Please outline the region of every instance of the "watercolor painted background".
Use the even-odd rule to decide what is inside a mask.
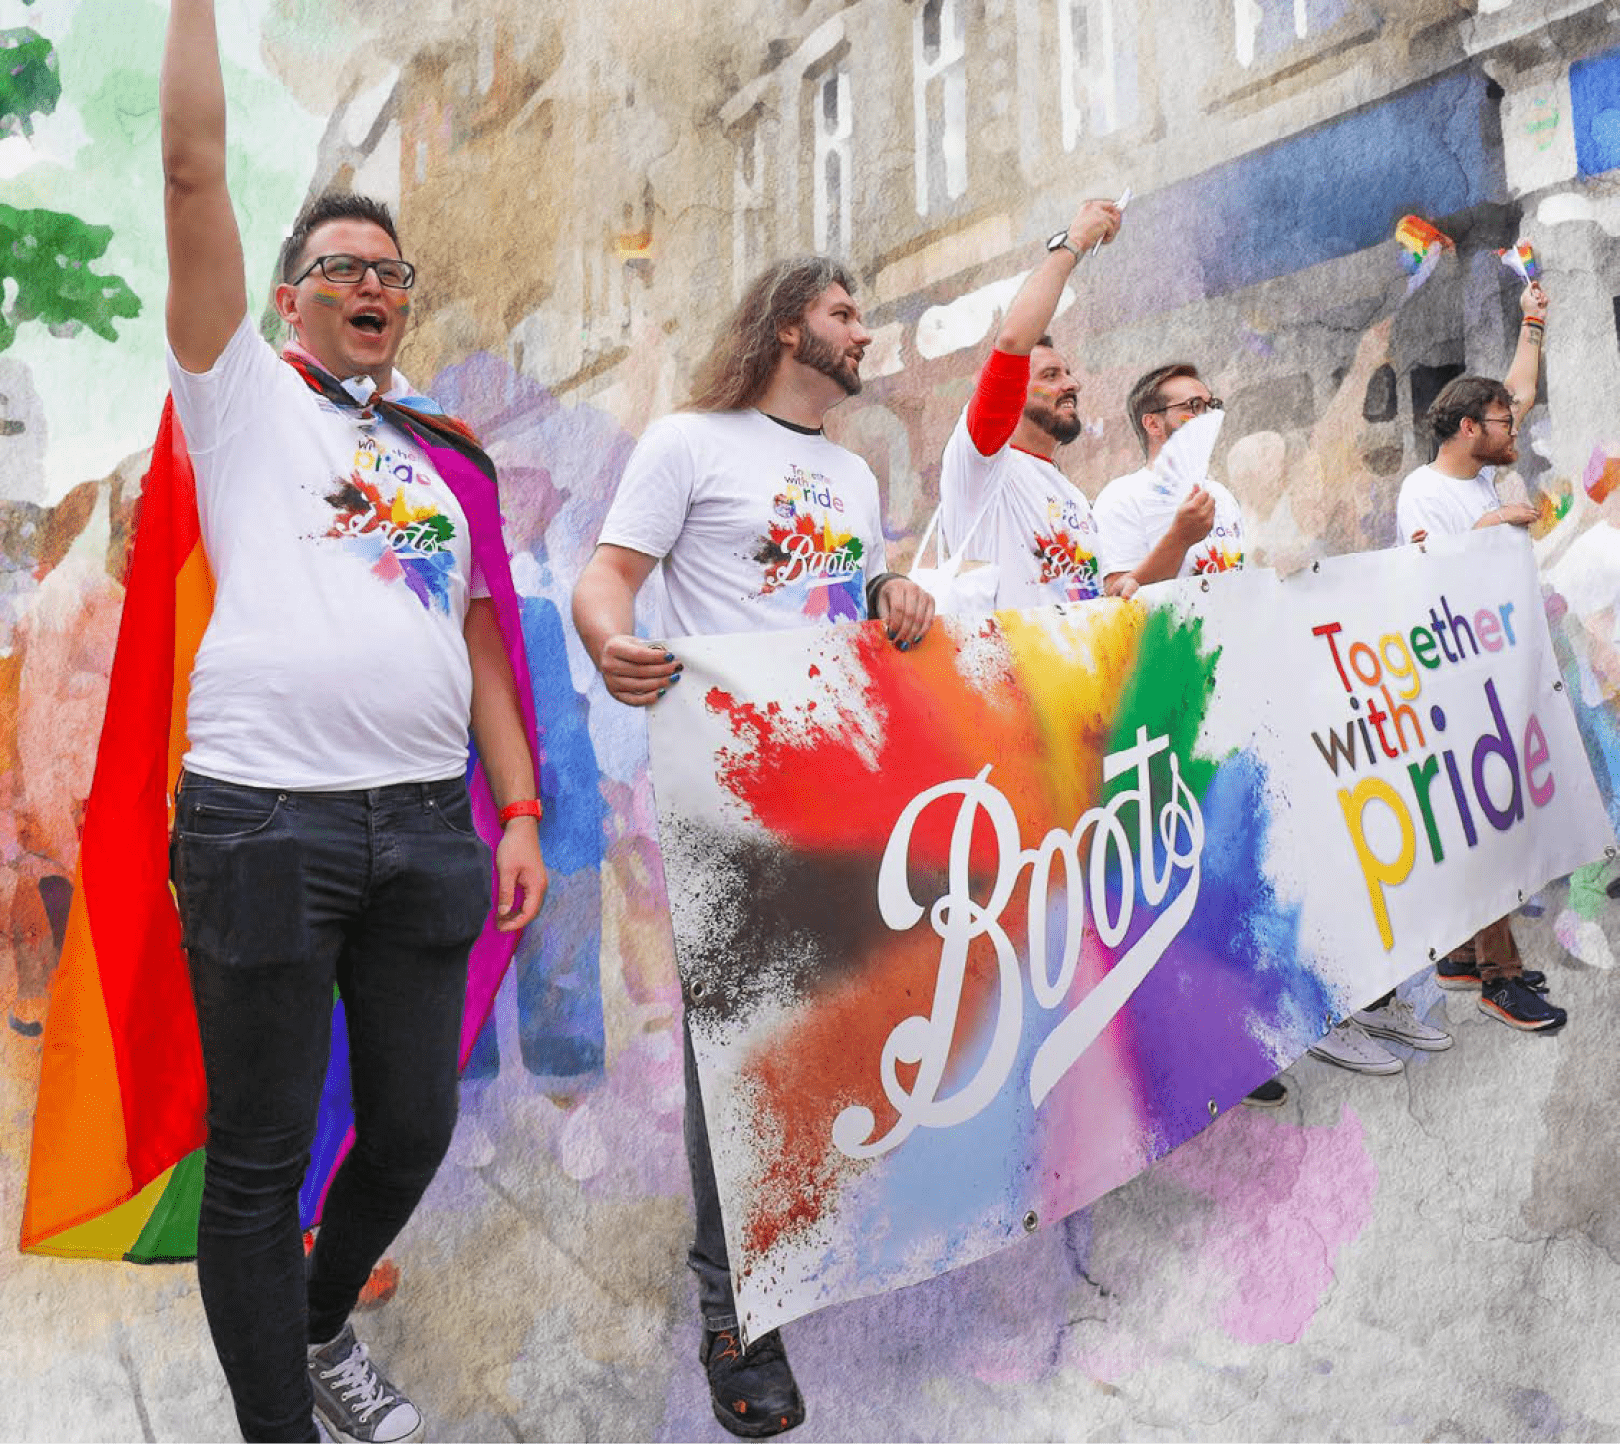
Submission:
[[[396,1253],[397,1292],[361,1324],[450,1439],[716,1435],[695,1363],[675,985],[640,718],[608,701],[565,623],[566,600],[635,436],[673,404],[728,300],[765,259],[820,248],[850,257],[875,334],[865,392],[834,424],[880,475],[894,559],[907,557],[934,503],[940,450],[1005,300],[1080,195],[1135,191],[1123,239],[1080,272],[1054,333],[1078,364],[1087,429],[1066,464],[1088,493],[1135,463],[1121,398],[1148,364],[1187,355],[1229,402],[1218,466],[1250,515],[1257,559],[1279,567],[1390,543],[1399,477],[1428,455],[1413,420],[1450,374],[1504,369],[1518,312],[1495,249],[1532,238],[1552,292],[1544,400],[1520,449],[1561,661],[1611,816],[1620,816],[1620,497],[1620,22],[1606,5],[1554,0],[879,0],[529,6],[512,0],[219,0],[231,106],[231,176],[253,285],[267,295],[273,250],[302,198],[340,182],[393,200],[423,279],[404,369],[474,421],[505,471],[506,506],[559,801],[546,825],[554,889],[470,1072],[454,1154]],[[1237,1112],[1115,1194],[996,1258],[901,1294],[825,1312],[788,1336],[812,1409],[805,1437],[985,1436],[1607,1438],[1620,1434],[1620,1393],[1606,1352],[1620,1295],[1614,920],[1599,868],[1532,899],[1520,933],[1575,1018],[1558,1041],[1519,1039],[1425,982],[1415,998],[1452,1020],[1459,1046],[1378,1081],[1302,1061],[1280,1117]],[[162,256],[154,94],[165,7],[145,0],[0,0],[0,1147],[0,1214],[17,1219],[33,1081],[121,595],[128,528],[161,398]],[[190,1271],[21,1258],[0,1254],[0,1426],[26,1438],[219,1438],[232,1430]],[[1410,299],[1392,231],[1415,211],[1457,246]]]

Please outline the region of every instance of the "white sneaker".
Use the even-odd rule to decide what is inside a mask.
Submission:
[[[1403,1061],[1376,1042],[1353,1020],[1345,1020],[1307,1049],[1311,1055],[1349,1070],[1378,1075],[1393,1075],[1404,1071]]]
[[[1451,1035],[1420,1020],[1410,1002],[1399,997],[1382,1007],[1357,1011],[1350,1017],[1370,1035],[1395,1041],[1423,1051],[1441,1051],[1451,1048],[1453,1040]]]

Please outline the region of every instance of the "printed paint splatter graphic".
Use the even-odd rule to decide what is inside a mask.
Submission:
[[[1050,535],[1034,534],[1034,551],[1040,565],[1039,581],[1043,586],[1061,581],[1069,601],[1091,600],[1101,595],[1096,557],[1079,539],[1062,528],[1054,528]]]
[[[718,755],[718,781],[757,826],[743,835],[687,818],[665,848],[696,866],[697,902],[675,923],[700,1060],[710,1044],[724,1049],[732,1071],[719,1095],[717,1166],[757,1181],[733,1236],[733,1263],[751,1288],[873,1293],[964,1263],[1021,1236],[1027,1213],[1055,1220],[1107,1192],[1207,1125],[1211,1096],[1223,1111],[1277,1068],[1279,1040],[1308,1043],[1327,997],[1298,950],[1298,915],[1278,899],[1265,871],[1269,816],[1263,768],[1252,754],[1200,758],[1196,746],[1220,658],[1203,647],[1200,624],[1134,605],[1102,604],[1059,617],[1006,614],[979,624],[946,620],[918,652],[902,658],[874,627],[828,638],[819,655],[816,691],[803,703],[750,703],[714,687],[705,700],[736,740]],[[1012,845],[983,812],[969,822],[967,888],[979,907],[999,890],[1010,846],[1030,849],[1116,799],[1126,779],[1104,784],[1104,758],[1131,746],[1143,731],[1166,744],[1147,770],[1154,798],[1170,794],[1172,754],[1206,827],[1195,911],[1133,994],[1039,1101],[1031,1097],[1032,1062],[1054,1028],[1104,981],[1191,880],[1185,869],[1162,907],[1144,902],[1141,870],[1166,871],[1165,834],[1135,866],[1102,849],[1086,878],[1058,867],[1038,895],[1026,861],[994,918],[1011,958],[983,934],[969,945],[954,1012],[940,1013],[941,938],[924,918],[904,929],[885,919],[875,882],[898,819],[923,791],[980,775],[1004,797],[1016,826]],[[927,1019],[945,1041],[948,1060],[932,1093],[940,1123],[915,1127],[892,1152],[858,1158],[833,1142],[841,1115],[866,1109],[875,1140],[904,1120],[901,1094],[921,1087],[918,1061],[883,1072],[903,1023]],[[948,797],[917,812],[903,864],[911,895],[923,910],[946,896],[960,801]],[[1036,982],[1030,937],[1041,925],[1051,969],[1071,922],[1068,877],[1087,892],[1074,972],[1057,992]],[[974,1112],[950,1108],[975,1085],[1008,1028],[1018,1037],[1004,1080]],[[1126,888],[1137,903],[1130,930],[1107,948],[1096,933],[1097,912],[1120,918]],[[1139,802],[1125,802],[1124,830],[1135,839]],[[1186,1050],[1156,1047],[1167,1035],[1189,1039]]]
[[[1194,575],[1205,575],[1240,569],[1243,565],[1243,553],[1240,547],[1232,548],[1221,542],[1210,540],[1205,543],[1198,544],[1192,555],[1192,567]]]
[[[337,514],[325,537],[343,539],[348,550],[368,562],[372,575],[385,583],[402,583],[424,607],[448,614],[450,603],[450,584],[455,572],[456,525],[442,510],[429,484],[436,478],[415,468],[410,460],[394,450],[382,451],[369,436],[357,448],[355,469],[324,498]],[[382,477],[396,484],[392,496],[384,496]]]
[[[861,620],[865,616],[863,583],[866,551],[863,541],[839,517],[844,505],[827,476],[791,465],[782,490],[774,498],[771,518],[753,558],[765,567],[759,597],[779,596],[800,601],[806,617],[840,621]]]

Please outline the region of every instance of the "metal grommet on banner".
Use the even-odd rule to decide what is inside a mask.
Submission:
[[[1326,1028],[1331,1031],[1335,1025],[1336,1020],[1331,1013],[1324,1016]]]
[[[1218,1103],[1213,1099],[1208,1100],[1208,1111],[1212,1119],[1218,1116]]]
[[[1201,591],[1206,592],[1207,593],[1210,589],[1209,579],[1206,577],[1201,579],[1200,583]]]
[[[1620,849],[1613,845],[1607,845],[1604,850],[1604,857],[1611,860],[1620,855]]]
[[[1039,1217],[1036,1211],[1030,1210],[1025,1215],[1023,1219],[1023,1228],[1028,1233],[1032,1233],[1037,1230],[1039,1223]]]
[[[1563,691],[1564,685],[1561,679],[1554,681],[1553,687],[1555,691]]]
[[[1518,891],[1518,901],[1522,904],[1525,900],[1525,895],[1522,889]]]
[[[1313,561],[1311,569],[1314,575],[1320,573],[1321,567],[1320,559]]]
[[[690,997],[695,1001],[700,999],[704,996],[705,990],[705,984],[700,980],[693,982],[690,986],[689,991]]]
[[[1437,958],[1437,949],[1431,946],[1428,951],[1428,957],[1431,962],[1435,961]]]

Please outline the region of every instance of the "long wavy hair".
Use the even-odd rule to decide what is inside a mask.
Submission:
[[[735,411],[753,404],[768,386],[780,358],[779,329],[802,320],[807,310],[828,287],[838,283],[853,295],[854,281],[842,265],[826,257],[812,256],[777,262],[758,276],[748,287],[738,305],[721,328],[707,356],[699,366],[687,409],[708,412]]]

